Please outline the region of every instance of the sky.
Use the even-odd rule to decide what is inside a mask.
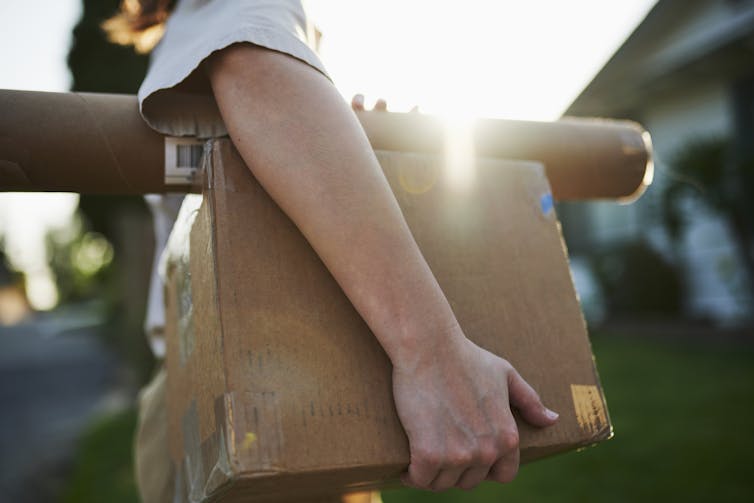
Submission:
[[[407,111],[417,104],[424,113],[538,120],[556,120],[655,4],[655,0],[467,0],[463,2],[439,0],[304,0],[315,22],[322,32],[321,57],[336,85],[347,101],[356,92],[365,94],[367,105],[382,96],[392,111]],[[0,89],[67,91],[71,81],[65,61],[71,41],[71,32],[81,13],[81,0],[0,0]],[[57,300],[41,242],[47,229],[66,225],[77,206],[77,196],[69,194],[0,194],[0,228],[13,264],[27,271],[27,290],[33,304],[40,308],[51,307]]]
[[[307,5],[323,34],[321,50],[326,67],[345,97],[361,91],[369,98],[384,97],[395,111],[406,111],[416,104],[426,112],[537,120],[557,119],[653,6],[655,0],[467,0],[460,2],[437,0],[310,0]]]
[[[49,91],[66,91],[70,86],[71,80],[66,63],[66,56],[71,42],[71,32],[81,13],[80,0],[0,0],[0,89],[19,89]],[[57,293],[47,263],[47,255],[43,243],[47,229],[65,226],[70,222],[78,201],[78,196],[71,194],[42,194],[0,193],[0,234],[4,235],[6,251],[13,266],[26,272],[26,284],[27,294],[33,306],[42,309],[52,307],[57,299]]]

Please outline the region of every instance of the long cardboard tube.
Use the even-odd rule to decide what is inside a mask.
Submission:
[[[567,118],[552,122],[542,122],[484,119],[477,119],[468,124],[473,150],[476,156],[538,161],[543,162],[554,196],[557,200],[612,199],[629,202],[639,197],[652,181],[653,173],[651,137],[639,124],[629,121]],[[400,151],[443,152],[449,134],[460,133],[457,127],[448,128],[447,122],[437,117],[415,114],[391,114],[369,112],[360,114],[359,118],[373,147],[377,149]]]
[[[164,179],[164,137],[148,127],[140,117],[135,96],[85,93],[58,93],[0,90],[0,191],[61,191],[104,194],[134,194],[193,191],[193,187],[166,185]],[[636,123],[623,121],[568,119],[552,122],[537,122],[479,119],[470,124],[472,149],[477,156],[534,160],[544,162],[554,195],[557,200],[610,199],[630,200],[641,194],[652,178],[651,147],[648,134]],[[446,122],[436,117],[419,114],[363,112],[357,114],[374,149],[443,153],[447,136]]]

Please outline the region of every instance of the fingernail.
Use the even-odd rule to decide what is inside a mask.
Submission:
[[[554,420],[558,419],[559,415],[559,414],[547,408],[545,408],[545,414],[549,420]]]

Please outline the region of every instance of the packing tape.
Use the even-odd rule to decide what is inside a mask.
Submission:
[[[204,440],[200,440],[197,405],[193,399],[182,418],[182,432],[184,457],[181,463],[176,465],[176,501],[188,501],[192,503],[199,503],[222,492],[239,472],[238,465],[253,469],[255,473],[285,471],[282,463],[284,446],[284,440],[277,393],[273,392],[231,392],[215,398],[215,431]]]
[[[182,419],[182,432],[184,457],[181,462],[176,464],[176,475],[174,497],[175,502],[181,502],[200,503],[217,494],[226,484],[232,480],[233,474],[230,455],[228,449],[227,424],[228,417],[232,417],[232,403],[228,403],[227,396],[221,396],[215,402],[215,431],[204,440],[200,439],[197,407],[194,399],[185,412]]]

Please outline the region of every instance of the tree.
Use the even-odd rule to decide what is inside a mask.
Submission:
[[[139,380],[144,381],[149,376],[152,361],[143,330],[147,289],[152,258],[152,235],[151,216],[142,198],[138,196],[105,196],[81,195],[79,210],[85,221],[84,229],[105,237],[112,245],[113,255],[105,291],[111,292],[108,300],[111,306],[112,330],[107,334],[117,351],[126,357],[138,371]],[[109,43],[101,26],[103,21],[115,14],[120,4],[120,0],[83,0],[82,16],[73,32],[73,43],[68,56],[68,64],[73,77],[72,91],[135,94],[147,70],[149,56],[137,54],[132,48]]]
[[[82,16],[73,32],[73,43],[68,56],[68,64],[73,77],[72,91],[136,94],[146,72],[148,64],[148,56],[137,54],[132,48],[109,43],[101,27],[102,23],[116,12],[120,3],[119,0],[83,0],[83,9]]]

